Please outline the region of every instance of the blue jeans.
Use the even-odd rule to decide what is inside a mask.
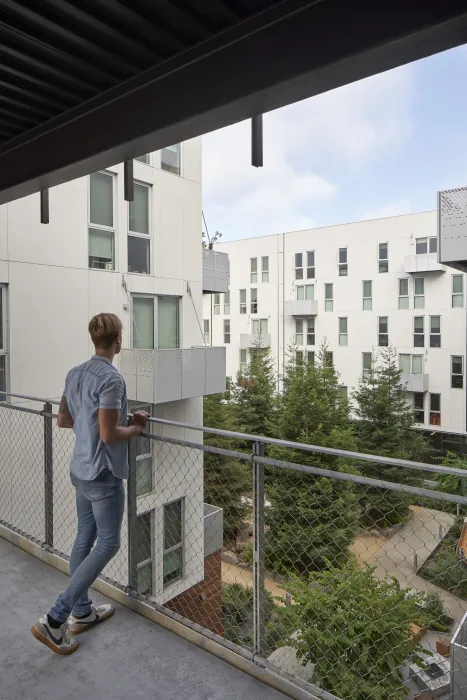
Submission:
[[[58,598],[48,614],[54,619],[64,623],[70,614],[83,617],[91,613],[91,601],[87,590],[120,548],[120,534],[124,510],[125,494],[123,480],[115,477],[106,468],[95,480],[89,481],[78,480],[72,474],[72,482],[76,489],[76,501],[78,521],[78,528],[70,559],[70,581],[68,587]],[[93,547],[97,534],[97,544]]]

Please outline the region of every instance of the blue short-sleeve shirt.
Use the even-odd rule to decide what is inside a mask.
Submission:
[[[67,375],[64,392],[70,413],[74,421],[74,431],[76,438],[74,451],[71,461],[71,472],[77,478],[83,480],[93,480],[107,467],[116,478],[128,478],[128,441],[105,444],[100,437],[98,418],[98,408],[116,409],[120,411],[118,424],[123,426],[127,424],[127,399],[125,382],[123,378],[107,358],[95,355],[88,361],[72,369]]]

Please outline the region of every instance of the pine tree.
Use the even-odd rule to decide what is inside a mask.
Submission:
[[[357,429],[359,451],[370,454],[410,460],[421,461],[426,448],[426,442],[422,435],[414,430],[415,420],[413,407],[408,403],[406,388],[401,382],[402,373],[398,366],[397,352],[393,347],[383,348],[377,357],[373,357],[371,375],[361,378],[358,389],[352,395],[355,405],[354,411],[358,420]],[[365,523],[378,525],[384,527],[402,521],[407,514],[410,498],[399,492],[387,491],[374,488],[365,489],[362,505]],[[417,486],[421,480],[420,473],[414,470],[366,462],[362,462],[361,471],[366,476],[387,481]]]
[[[233,458],[212,453],[204,452],[204,498],[207,503],[223,508],[224,534],[225,539],[235,539],[238,530],[244,524],[248,514],[248,508],[242,501],[242,496],[251,490],[251,469],[247,464]],[[226,402],[224,393],[204,397],[204,426],[226,430],[230,428],[229,419],[229,406]],[[233,441],[223,436],[206,433],[204,441],[206,445],[228,449],[236,448]]]
[[[355,535],[359,519],[358,499],[352,483],[276,467],[268,476],[266,490],[271,505],[266,511],[266,566],[283,574],[292,572],[305,577],[313,571],[325,568],[331,563],[340,564],[347,558],[349,546]],[[291,353],[285,369],[278,421],[279,437],[286,440],[350,450],[355,449],[355,441],[350,420],[348,403],[339,386],[338,374],[328,359],[328,349],[325,342],[319,352],[317,365],[295,360],[295,353]],[[333,456],[278,447],[273,449],[273,456],[281,460],[339,471],[355,471],[355,465]]]

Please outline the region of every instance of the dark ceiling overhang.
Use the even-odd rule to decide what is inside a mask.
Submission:
[[[132,0],[0,0],[0,204],[131,158],[320,93],[467,42],[467,0],[186,0]]]

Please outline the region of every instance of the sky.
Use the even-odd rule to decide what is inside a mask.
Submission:
[[[467,45],[460,47],[294,104],[264,115],[264,168],[251,167],[251,122],[242,122],[203,136],[203,209],[209,232],[221,231],[223,241],[435,209],[437,190],[467,185]]]

